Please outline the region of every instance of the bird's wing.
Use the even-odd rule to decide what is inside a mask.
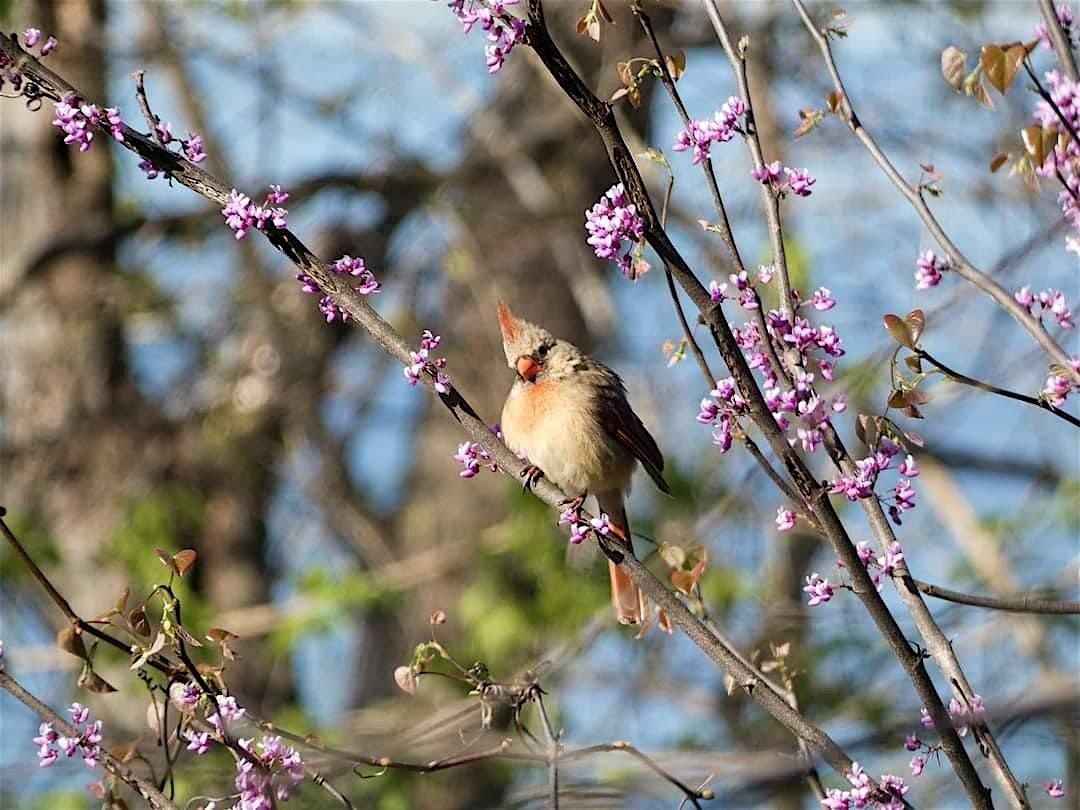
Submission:
[[[639,461],[656,485],[662,492],[670,494],[671,490],[663,476],[664,462],[662,453],[651,435],[620,392],[618,396],[611,396],[601,409],[605,429]]]

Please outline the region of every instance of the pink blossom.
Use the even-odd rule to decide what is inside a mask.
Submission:
[[[786,532],[792,529],[796,524],[796,515],[791,511],[780,505],[777,509],[775,521],[779,532]]]

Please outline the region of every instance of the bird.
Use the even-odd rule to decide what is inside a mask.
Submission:
[[[617,373],[565,340],[555,338],[550,332],[515,315],[501,299],[496,306],[507,364],[516,376],[502,410],[500,426],[505,444],[530,464],[523,473],[527,486],[538,474],[557,484],[579,507],[588,493],[596,497],[599,512],[607,515],[617,541],[632,552],[631,535],[624,503],[638,462],[661,491],[669,495],[671,490],[663,475],[664,459],[659,447],[628,402],[625,385]],[[644,595],[627,575],[609,559],[612,600],[617,620],[622,624],[642,624],[648,611]]]

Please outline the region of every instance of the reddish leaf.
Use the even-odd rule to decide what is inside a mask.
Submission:
[[[222,628],[213,627],[208,630],[206,636],[210,640],[217,643],[226,642],[238,639],[239,636],[229,631]]]
[[[843,94],[838,91],[834,90],[828,93],[826,97],[827,105],[830,112],[837,113],[841,108],[843,98]]]
[[[183,549],[172,556],[176,572],[182,577],[196,561],[198,556],[196,551],[192,549]]]
[[[901,345],[914,350],[914,344],[908,326],[904,321],[894,314],[886,314],[883,319],[884,326],[890,333],[895,341]]]
[[[596,8],[601,16],[607,23],[614,24],[615,20],[614,19],[604,6],[601,0],[596,0]]]
[[[666,57],[665,61],[668,71],[671,75],[673,80],[678,81],[681,76],[685,73],[686,63],[686,56],[684,52],[680,50],[674,54]]]
[[[128,616],[128,620],[134,632],[144,637],[149,638],[151,634],[151,630],[149,622],[146,616],[145,607],[141,605],[132,610]]]
[[[989,166],[991,173],[996,173],[1008,160],[1010,156],[1008,153],[997,153],[991,160]]]
[[[915,309],[908,313],[907,319],[905,319],[913,342],[917,344],[925,327],[925,313],[920,309]]]
[[[998,92],[1004,95],[1011,85],[1026,54],[1024,47],[1018,44],[1007,48],[992,44],[983,46],[980,55],[980,64],[987,79]]]
[[[917,355],[910,355],[905,358],[905,363],[908,367],[908,368],[917,373],[922,373],[922,367],[921,358]]]
[[[95,694],[104,694],[113,693],[118,690],[106,681],[91,668],[88,663],[84,665],[77,683],[79,687]]]
[[[159,560],[175,574],[180,573],[177,569],[176,564],[171,553],[162,549],[156,548],[155,552]]]
[[[74,656],[84,660],[90,660],[80,632],[73,626],[67,626],[59,631],[56,637],[57,645],[63,650]]]
[[[931,401],[932,397],[931,395],[918,389],[915,389],[908,392],[907,400],[913,406],[926,404]]]
[[[900,409],[906,408],[909,404],[908,396],[906,392],[899,390],[894,390],[890,395],[888,402],[889,407]]]
[[[586,33],[588,27],[589,21],[587,16],[584,16],[577,21],[575,29],[577,34],[581,35]]]

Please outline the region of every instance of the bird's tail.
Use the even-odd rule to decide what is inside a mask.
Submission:
[[[636,625],[643,622],[647,614],[646,597],[628,576],[614,562],[608,560],[614,610],[618,621],[622,624]],[[632,553],[631,535],[621,492],[617,490],[596,493],[599,511],[607,514],[617,541]]]

